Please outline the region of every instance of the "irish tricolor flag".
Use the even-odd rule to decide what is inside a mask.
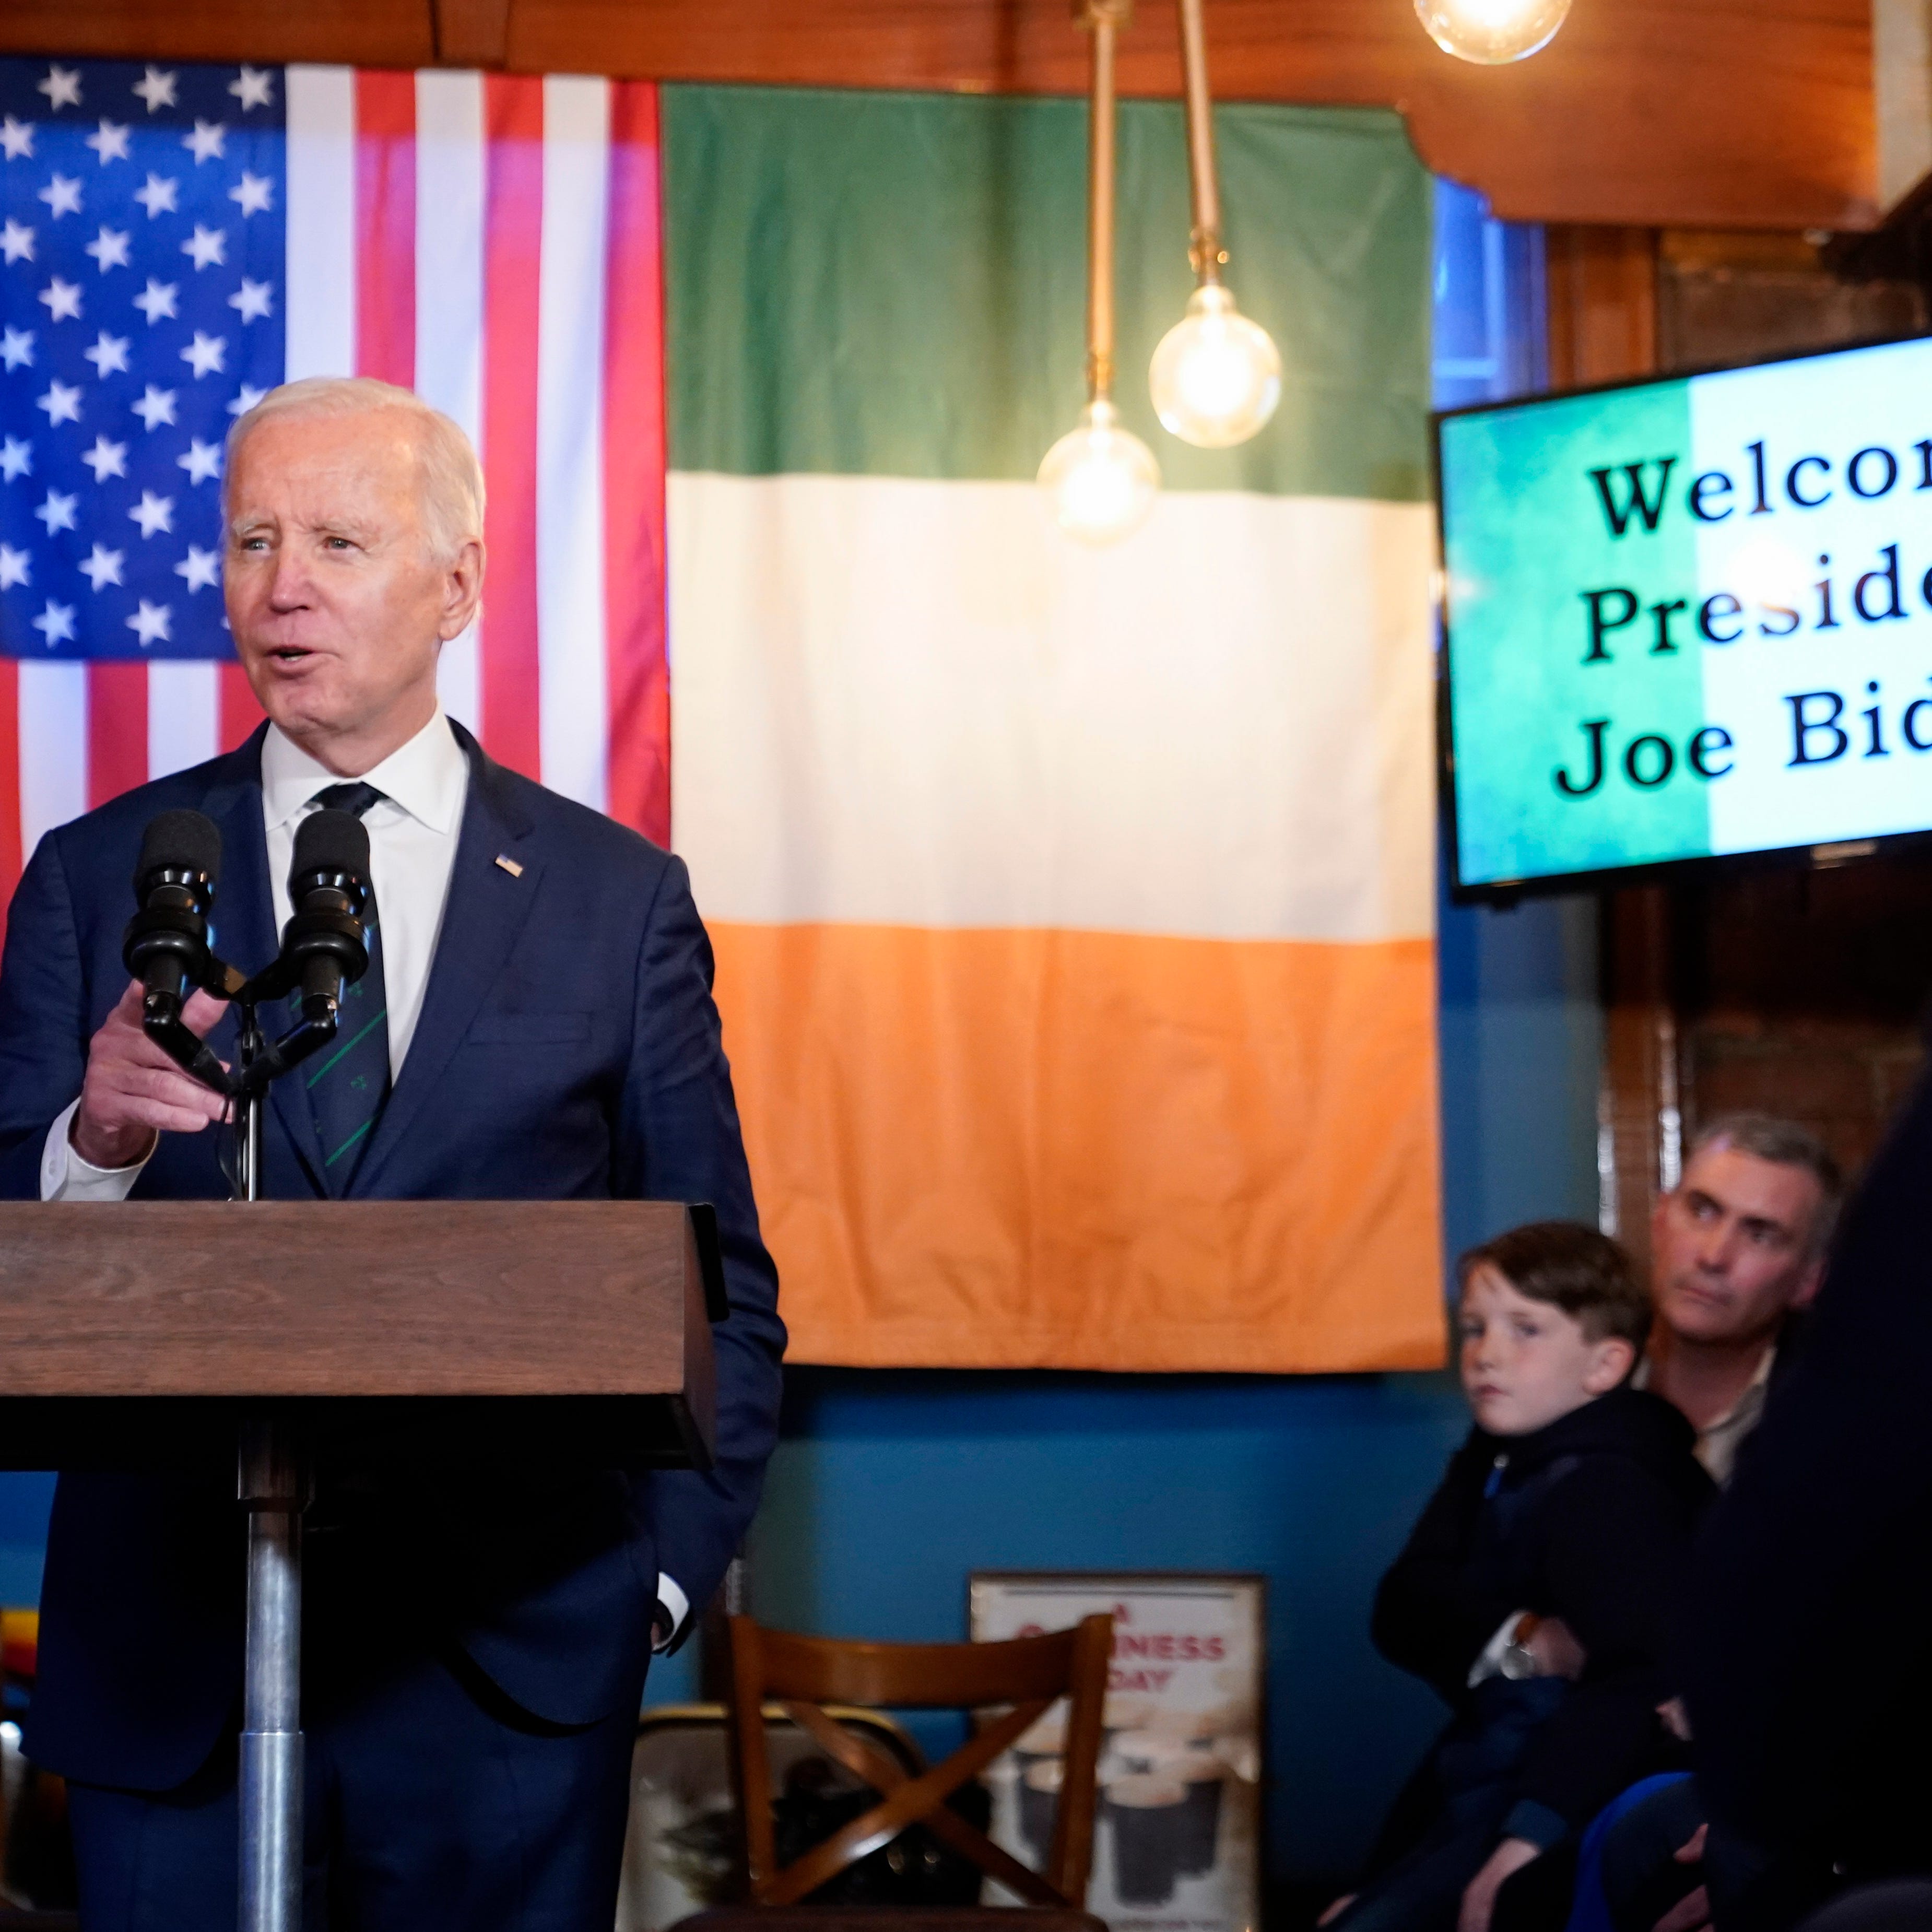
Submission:
[[[1150,524],[1114,550],[1084,551],[1055,531],[1031,477],[1082,403],[1084,110],[1072,102],[667,87],[663,92],[674,832],[718,946],[718,988],[760,1198],[800,1360],[849,1364],[1309,1371],[1430,1365],[1442,1351],[1432,926],[1431,518],[1426,503],[1429,182],[1390,115],[1234,107],[1219,117],[1234,287],[1282,347],[1287,376],[1276,421],[1241,451],[1194,452],[1159,430],[1145,398],[1146,359],[1188,294],[1184,151],[1177,109],[1132,104],[1122,119],[1121,405],[1162,461],[1167,488]]]

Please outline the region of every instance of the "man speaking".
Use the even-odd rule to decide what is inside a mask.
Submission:
[[[483,480],[462,431],[407,392],[365,380],[316,379],[277,389],[236,425],[225,477],[226,610],[239,658],[270,722],[238,751],[126,795],[44,839],[14,898],[0,976],[0,1192],[15,1199],[224,1198],[216,1123],[224,1104],[148,1042],[120,951],[142,829],[164,809],[200,810],[220,830],[224,858],[214,916],[221,953],[250,969],[274,955],[296,826],[324,806],[358,814],[371,841],[371,957],[330,1047],[275,1086],[263,1115],[263,1194],[278,1199],[651,1198],[710,1201],[718,1210],[731,1315],[716,1333],[718,1456],[712,1472],[492,1478],[475,1494],[364,1482],[319,1496],[306,1562],[306,1923],[380,1932],[607,1931],[614,1918],[634,1730],[647,1662],[712,1592],[754,1510],[776,1430],[783,1334],[710,990],[711,955],[680,862],[622,828],[495,765],[437,706],[436,659],[477,611],[483,579]],[[89,1932],[224,1932],[236,1924],[237,1733],[242,1652],[243,1544],[231,1468],[62,1476],[50,1528],[30,1752],[69,1779],[83,1921]],[[232,1062],[234,1020],[200,993],[186,1016]]]

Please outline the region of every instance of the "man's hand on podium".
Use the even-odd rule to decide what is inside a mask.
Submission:
[[[91,1042],[82,1092],[69,1130],[70,1142],[81,1159],[98,1169],[122,1168],[146,1159],[162,1131],[196,1132],[222,1118],[225,1100],[191,1078],[146,1036],[142,1027],[142,986],[132,980],[127,991]],[[182,1010],[184,1022],[196,1035],[205,1036],[225,1012],[226,1003],[197,990]]]

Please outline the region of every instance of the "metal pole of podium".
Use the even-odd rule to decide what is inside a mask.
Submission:
[[[244,1707],[239,1762],[241,1932],[301,1932],[302,1892],[304,1739],[300,1729],[302,1509],[304,1500],[302,1474],[288,1424],[271,1418],[249,1420],[242,1426],[239,1460],[239,1497],[249,1515]]]
[[[302,1918],[304,1739],[300,1729],[302,1513],[306,1500],[304,1474],[290,1425],[272,1416],[245,1420],[240,1431],[237,1489],[248,1521],[244,1716],[239,1754],[239,1932],[300,1932]],[[254,1202],[260,1196],[260,1096],[250,1095],[238,1102],[242,1190],[244,1200]],[[254,1032],[252,1010],[244,1016],[244,1033]]]

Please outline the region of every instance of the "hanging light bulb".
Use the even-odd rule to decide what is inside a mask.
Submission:
[[[1144,442],[1120,424],[1114,404],[1102,398],[1088,404],[1077,428],[1054,442],[1042,462],[1037,478],[1051,499],[1056,522],[1070,535],[1096,546],[1112,543],[1129,534],[1146,519],[1158,494],[1160,478],[1158,463]]]
[[[1223,448],[1253,436],[1272,416],[1280,400],[1282,361],[1267,331],[1239,313],[1233,296],[1220,282],[1220,270],[1228,259],[1220,236],[1221,220],[1201,0],[1180,0],[1192,214],[1190,258],[1198,283],[1183,318],[1161,338],[1150,364],[1150,390],[1156,413],[1170,433],[1199,447]]]
[[[1569,10],[1570,0],[1415,0],[1417,14],[1427,32],[1444,52],[1476,64],[1502,64],[1525,58],[1544,46],[1562,26]]]
[[[1197,288],[1183,320],[1163,336],[1151,360],[1149,383],[1154,405],[1162,423],[1173,434],[1199,447],[1220,448],[1239,444],[1254,434],[1274,415],[1280,394],[1281,360],[1267,331],[1238,313],[1232,294],[1216,282]]]
[[[1132,0],[1076,0],[1076,20],[1094,34],[1089,156],[1089,254],[1087,374],[1088,399],[1077,427],[1052,444],[1037,474],[1058,526],[1077,539],[1098,546],[1118,541],[1138,527],[1150,512],[1160,485],[1160,466],[1147,445],[1122,424],[1111,398],[1114,362],[1113,304],[1115,156],[1114,34],[1130,19]]]

